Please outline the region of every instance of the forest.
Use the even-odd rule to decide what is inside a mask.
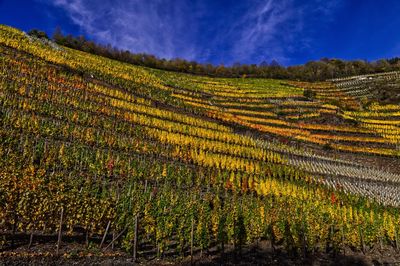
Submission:
[[[314,81],[321,81],[329,79],[351,76],[400,70],[400,58],[396,57],[388,59],[382,59],[370,62],[363,60],[345,61],[347,60],[325,58],[315,61],[310,61],[303,65],[289,66],[285,67],[273,59],[269,62],[264,61],[257,64],[247,64],[235,63],[231,66],[205,64],[178,58],[167,60],[150,54],[140,53],[134,53],[130,51],[119,49],[110,45],[103,45],[87,39],[83,36],[64,35],[59,27],[57,28],[52,36],[52,40],[61,45],[112,59],[137,65],[171,71],[216,77],[228,77],[232,78],[243,77],[284,79]],[[28,34],[41,38],[49,38],[45,32],[33,28]]]

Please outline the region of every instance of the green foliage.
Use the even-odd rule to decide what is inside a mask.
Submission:
[[[103,56],[120,61],[158,69],[201,75],[206,75],[220,77],[228,77],[243,78],[247,77],[270,78],[298,80],[318,81],[346,76],[388,71],[398,70],[400,67],[396,58],[369,63],[361,60],[347,61],[336,59],[330,59],[324,58],[319,61],[313,61],[309,62],[304,65],[285,67],[281,66],[276,60],[272,60],[269,65],[265,60],[258,65],[252,64],[251,65],[236,63],[230,67],[222,65],[216,66],[209,64],[203,64],[193,61],[188,61],[180,58],[168,60],[158,58],[153,55],[145,54],[134,54],[128,51],[118,49],[109,45],[105,46],[86,39],[82,36],[77,37],[70,35],[64,36],[58,27],[53,38],[58,43],[65,46]]]
[[[33,29],[28,32],[28,35],[36,37],[40,39],[49,39],[48,35],[43,31],[37,30],[38,29]]]
[[[303,93],[303,96],[308,99],[311,100],[313,100],[315,98],[316,94],[317,93],[310,89],[305,89]]]

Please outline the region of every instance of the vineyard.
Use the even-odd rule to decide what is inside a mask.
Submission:
[[[0,25],[0,253],[4,257],[18,245],[18,236],[26,235],[30,249],[42,236],[54,236],[54,252],[61,254],[67,244],[62,239],[66,237],[83,239],[87,246],[95,242],[100,251],[117,249],[133,255],[135,259],[163,258],[177,256],[186,257],[195,252],[203,253],[214,247],[224,253],[224,246],[231,245],[238,250],[247,245],[263,240],[270,241],[272,246],[282,246],[287,251],[306,255],[319,250],[334,250],[339,253],[347,247],[364,252],[378,245],[400,247],[400,104],[375,101],[369,85],[370,79],[397,81],[400,77],[397,72],[315,83],[247,78],[213,78],[145,68],[78,51],[29,36],[18,30]],[[313,97],[305,96],[311,90]]]

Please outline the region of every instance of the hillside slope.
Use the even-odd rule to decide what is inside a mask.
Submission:
[[[400,183],[399,156],[400,106],[395,104],[363,104],[362,99],[352,96],[351,89],[344,89],[331,82],[315,83],[254,79],[220,79],[194,76],[143,68],[81,52],[30,37],[15,29],[0,25],[0,229],[4,237],[0,247],[5,250],[14,245],[15,233],[28,233],[35,239],[44,235],[55,235],[60,226],[60,214],[64,233],[72,237],[86,236],[87,241],[99,241],[103,235],[107,246],[113,236],[119,235],[117,246],[130,252],[138,236],[140,257],[186,254],[192,245],[197,250],[204,250],[225,243],[241,247],[260,239],[268,239],[274,245],[307,253],[322,247],[339,250],[348,247],[363,249],[382,242],[394,246],[399,244],[400,222]],[[306,98],[304,90],[312,91],[314,96]],[[67,246],[61,252],[70,253]]]

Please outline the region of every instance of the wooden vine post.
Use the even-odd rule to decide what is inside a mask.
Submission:
[[[62,228],[64,212],[64,208],[62,206],[61,211],[59,227],[58,235],[57,246],[56,254],[59,255],[59,249],[61,244],[62,236]]]
[[[137,259],[138,245],[138,213],[135,217],[135,224],[134,231],[135,229],[134,236],[133,253],[133,259],[136,263]]]
[[[30,249],[32,245],[33,241],[34,230],[32,229],[30,234],[30,238],[28,246],[28,249]]]
[[[12,235],[11,246],[13,250],[15,246],[15,238],[17,227],[18,220],[16,212],[16,208],[14,205],[13,216],[12,233]]]
[[[127,227],[125,227],[118,235],[114,237],[114,235],[112,240],[110,244],[109,242],[109,245],[104,248],[103,251],[107,250],[110,246],[113,246],[115,241],[119,239],[119,237],[123,235],[127,229]]]
[[[366,248],[364,240],[364,238],[361,228],[360,224],[358,227],[361,245],[362,252],[365,254],[366,252]]]
[[[193,254],[194,238],[194,218],[192,218],[191,225],[191,238],[190,242],[191,240],[190,245],[191,245],[190,250],[191,261],[191,265],[193,265]]]
[[[101,242],[99,247],[101,250],[102,246],[103,245],[107,235],[111,222],[111,220],[110,220],[107,225],[106,229]]]
[[[305,226],[304,216],[303,215],[302,224],[302,230],[301,228],[302,234],[301,233],[302,242],[302,252],[304,259],[307,255],[307,238]]]
[[[343,255],[346,255],[345,240],[344,229],[342,224],[341,226],[341,242],[343,251]]]

